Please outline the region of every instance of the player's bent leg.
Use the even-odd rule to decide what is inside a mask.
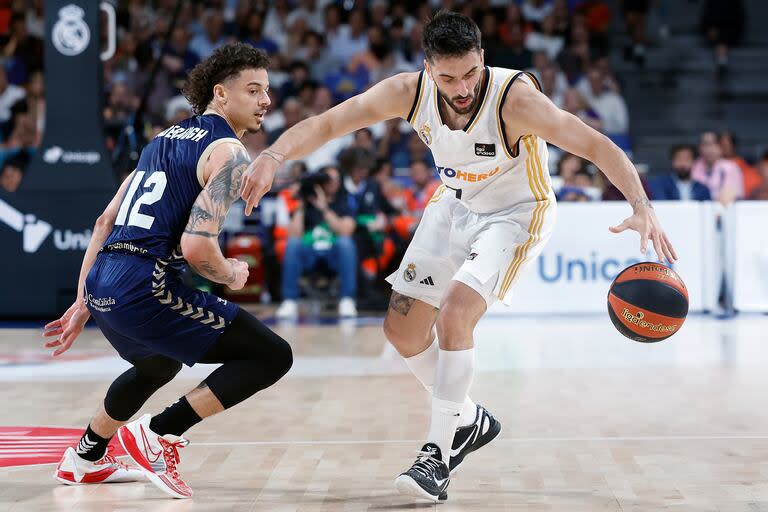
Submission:
[[[139,469],[121,462],[113,457],[109,452],[109,442],[121,426],[134,415],[152,394],[171,380],[181,368],[181,363],[165,356],[155,355],[135,361],[133,366],[117,378],[111,385],[102,404],[90,422],[76,448],[70,448],[66,450],[54,474],[54,478],[63,483],[71,485],[78,484],[124,482],[144,480],[144,475]]]
[[[440,439],[443,444],[446,438],[445,429],[449,429],[450,425],[441,428],[441,421],[446,421],[445,410],[450,414],[458,407],[455,403],[449,403],[459,395],[468,381],[471,386],[471,376],[474,372],[474,349],[473,334],[475,326],[487,309],[487,300],[482,294],[463,282],[454,280],[441,306],[441,311],[437,321],[437,328],[440,341],[440,364],[437,371],[430,438]],[[458,427],[455,431],[450,449],[449,467],[451,474],[455,473],[467,455],[486,445],[499,435],[502,425],[483,407],[477,404],[471,423]],[[485,294],[487,290],[478,283],[471,283]]]
[[[420,354],[430,347],[434,341],[435,335],[433,328],[438,314],[438,309],[433,306],[422,301],[393,291],[390,300],[384,323],[384,332],[386,337],[399,353],[406,359]]]
[[[189,444],[181,435],[192,426],[207,417],[234,406],[262,389],[271,386],[287,373],[292,364],[292,352],[289,344],[247,312],[239,309],[233,321],[199,362],[204,363],[223,363],[196,388],[156,416],[145,415],[138,420],[122,427],[118,433],[121,442],[131,456],[144,471],[148,478],[171,497],[187,498],[192,496],[192,491],[178,473],[179,454],[177,450]]]

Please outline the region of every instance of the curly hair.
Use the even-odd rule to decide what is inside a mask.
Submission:
[[[269,64],[269,58],[264,51],[240,42],[233,42],[225,45],[214,51],[212,55],[200,63],[190,72],[183,89],[183,93],[191,105],[194,114],[199,115],[203,113],[213,98],[213,89],[215,85],[223,82],[227,79],[237,75],[244,69],[267,69]]]

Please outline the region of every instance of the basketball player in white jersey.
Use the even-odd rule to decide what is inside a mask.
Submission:
[[[399,117],[407,120],[432,152],[443,184],[431,199],[398,271],[388,278],[394,289],[384,325],[385,334],[432,396],[432,422],[426,442],[413,466],[394,481],[399,492],[432,500],[445,499],[450,476],[467,454],[490,442],[500,432],[500,423],[468,397],[474,369],[473,329],[493,301],[511,302],[512,290],[526,264],[536,258],[551,234],[557,213],[548,170],[546,141],[594,162],[621,191],[633,207],[633,214],[611,230],[614,234],[629,229],[640,233],[642,253],[650,238],[660,259],[674,261],[677,255],[659,223],[631,162],[608,138],[582,123],[578,118],[556,107],[539,89],[534,77],[520,71],[485,66],[479,28],[469,17],[443,10],[427,23],[423,32],[424,70],[418,73],[405,73],[389,78],[322,114],[293,126],[255,160],[242,181],[241,195],[246,201],[246,215],[270,187],[276,171],[284,160],[302,158],[330,140],[383,120]]]

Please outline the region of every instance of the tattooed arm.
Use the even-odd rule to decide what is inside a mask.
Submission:
[[[212,281],[227,285],[233,289],[242,288],[248,275],[247,264],[234,259],[224,258],[218,243],[218,237],[227,214],[232,204],[239,196],[239,189],[243,172],[250,162],[250,158],[244,148],[238,145],[225,143],[214,149],[206,166],[206,174],[210,174],[203,189],[191,209],[189,220],[181,239],[181,244],[183,255],[192,268],[200,275]]]

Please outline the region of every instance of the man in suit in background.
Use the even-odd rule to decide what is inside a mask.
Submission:
[[[707,186],[691,179],[691,170],[696,157],[696,149],[691,145],[677,145],[672,148],[670,153],[672,164],[672,171],[666,174],[655,177],[649,182],[652,200],[690,200],[703,201],[710,200],[711,196]]]

